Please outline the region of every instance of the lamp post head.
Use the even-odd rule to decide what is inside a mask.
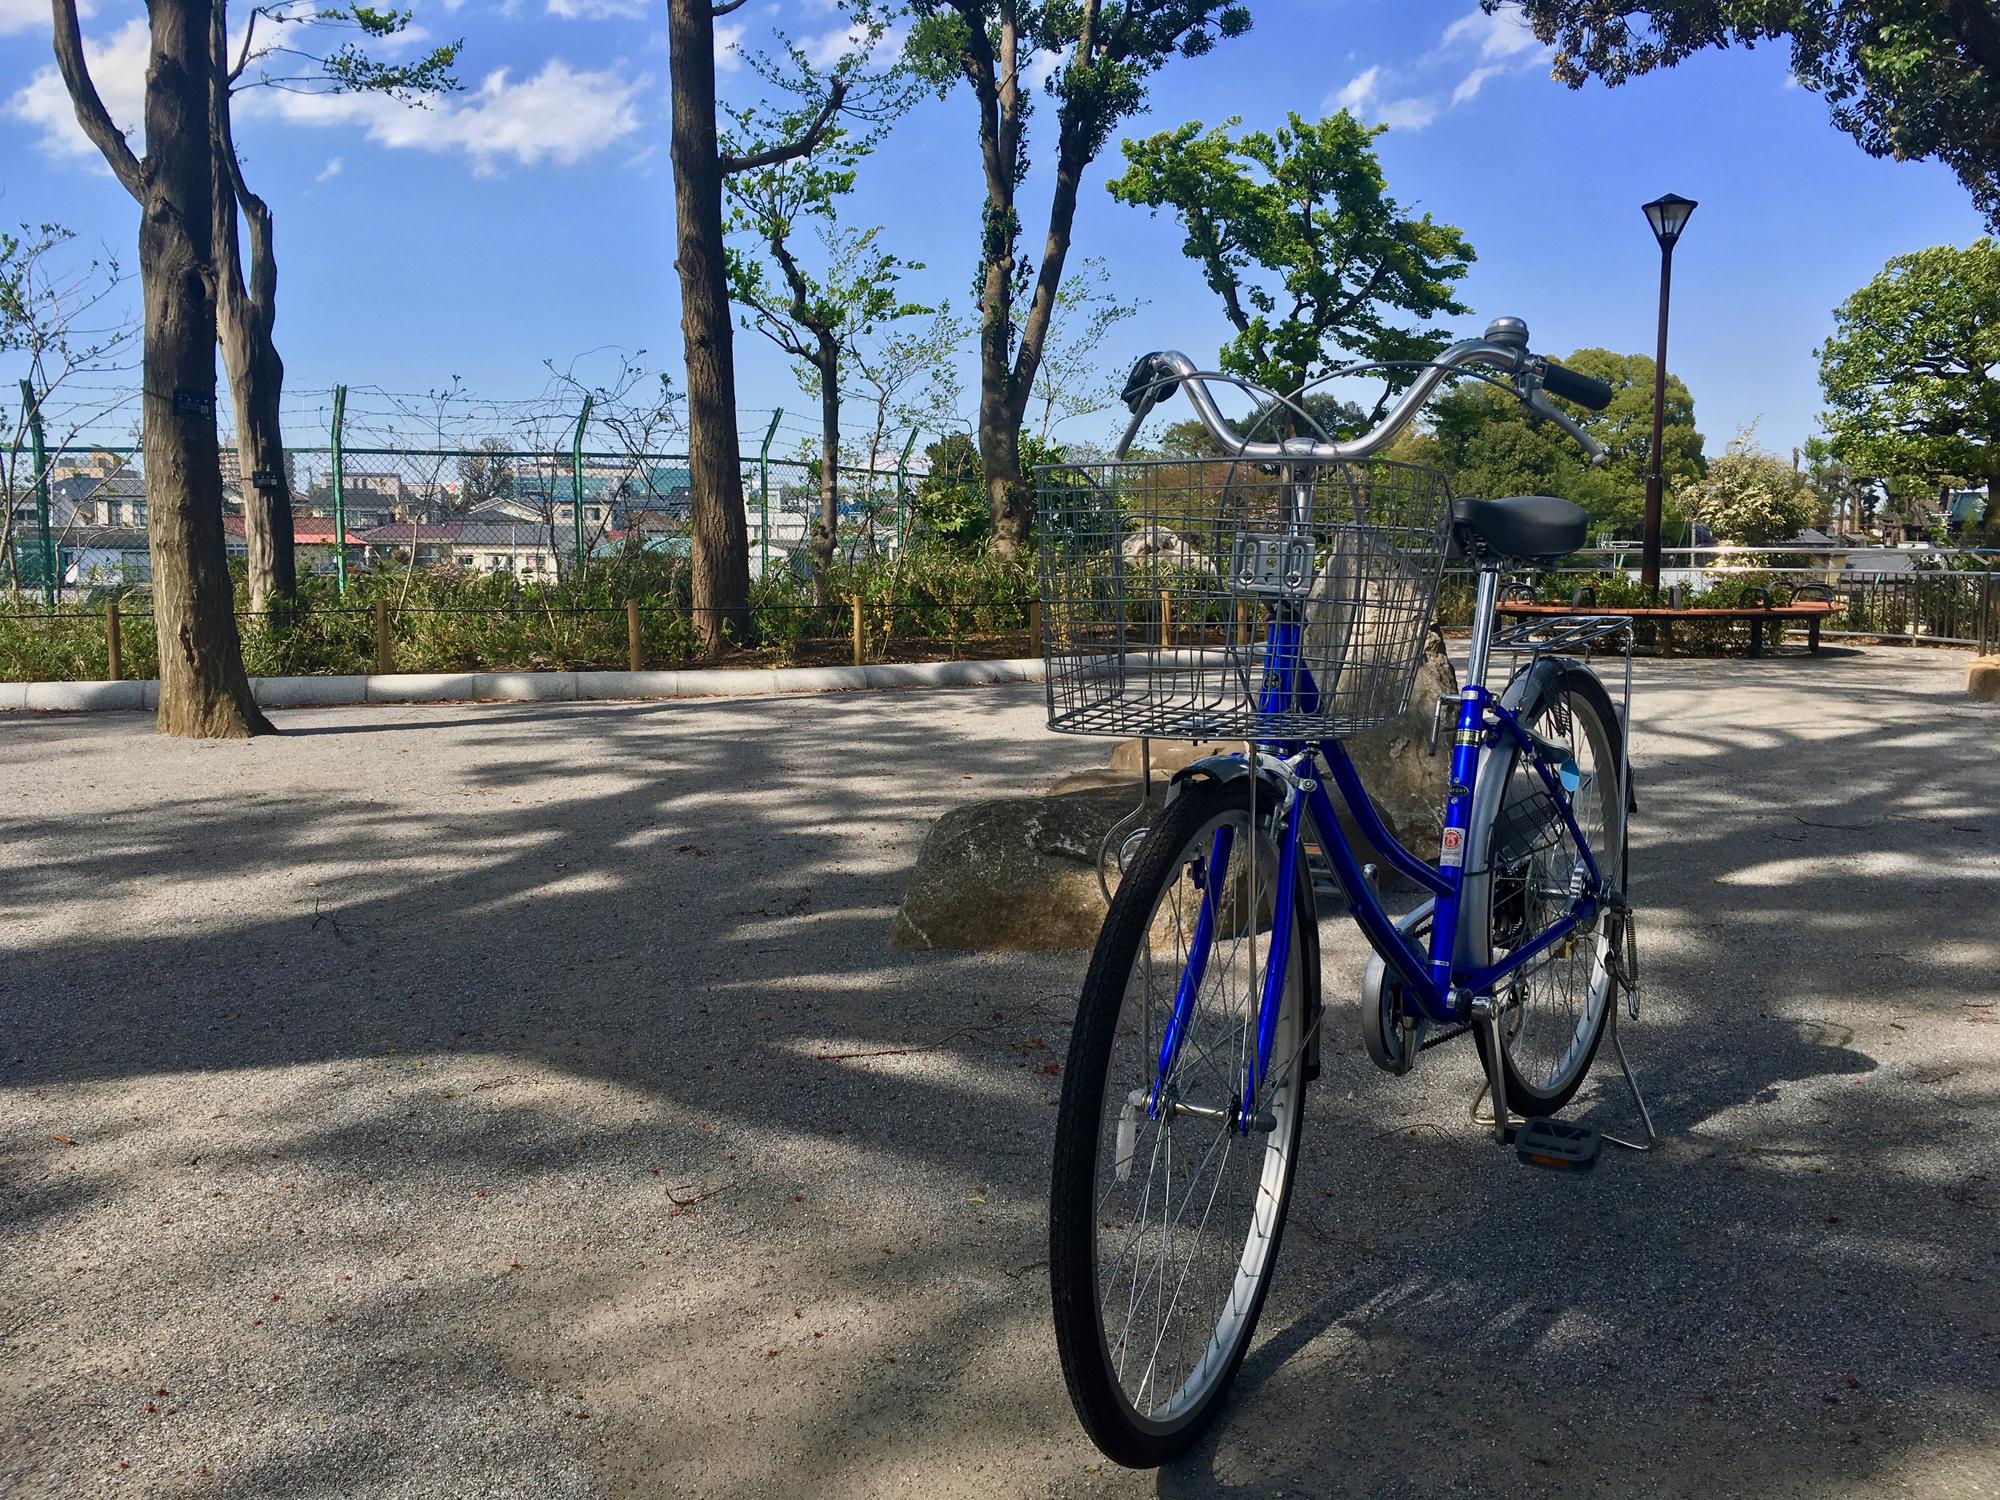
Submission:
[[[1672,193],[1643,205],[1643,210],[1663,251],[1671,251],[1697,205],[1696,201]]]

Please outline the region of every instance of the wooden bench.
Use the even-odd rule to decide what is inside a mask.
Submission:
[[[1598,606],[1594,588],[1580,588],[1570,604],[1539,603],[1529,600],[1502,600],[1497,607],[1501,614],[1520,616],[1563,616],[1583,614],[1658,621],[1660,628],[1660,655],[1674,655],[1673,626],[1676,621],[1747,620],[1750,624],[1749,657],[1763,655],[1765,622],[1778,620],[1780,640],[1787,622],[1802,621],[1807,628],[1809,653],[1818,653],[1822,621],[1842,607],[1826,585],[1802,585],[1783,606],[1773,602],[1767,589],[1751,591],[1763,595],[1762,602],[1726,608]]]

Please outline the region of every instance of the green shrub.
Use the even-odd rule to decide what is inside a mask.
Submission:
[[[376,669],[376,604],[389,611],[393,671],[622,669],[628,662],[626,599],[640,603],[642,657],[649,667],[684,666],[698,657],[687,559],[634,548],[554,583],[524,582],[503,574],[384,567],[352,573],[344,602],[332,577],[302,578],[297,600],[283,615],[252,617],[238,567],[238,621],[246,668],[254,676],[370,673]],[[984,649],[1018,652],[1036,582],[1032,560],[1008,560],[926,544],[900,554],[835,565],[828,604],[815,602],[811,581],[780,570],[753,582],[750,603],[756,660],[773,664],[844,655],[852,626],[850,598],[860,596],[868,651],[875,659],[957,652],[976,639],[992,639]],[[93,680],[106,675],[104,605],[110,593],[46,612],[35,594],[0,595],[0,680]],[[149,595],[128,589],[120,594],[123,675],[136,679],[157,674]]]

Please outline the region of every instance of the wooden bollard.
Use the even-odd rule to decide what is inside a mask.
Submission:
[[[862,602],[858,594],[851,597],[852,647],[852,658],[854,666],[861,666],[864,662],[864,640]]]
[[[1232,639],[1232,645],[1240,643],[1247,646],[1251,640],[1251,632],[1249,622],[1249,605],[1247,601],[1238,601],[1235,612],[1235,635]]]
[[[637,599],[627,599],[626,611],[628,658],[628,669],[635,674],[643,669],[643,655],[640,611]]]
[[[393,655],[390,631],[389,606],[386,598],[377,598],[373,604],[376,642],[376,673],[386,675],[393,670]]]
[[[1043,634],[1043,605],[1039,597],[1029,600],[1028,609],[1028,632],[1035,649],[1039,652]]]
[[[1163,589],[1160,594],[1160,644],[1164,647],[1171,645],[1172,631],[1171,595]]]
[[[122,650],[120,613],[117,599],[110,599],[106,605],[106,617],[107,681],[122,681]]]

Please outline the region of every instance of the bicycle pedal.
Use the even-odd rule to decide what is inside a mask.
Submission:
[[[1602,1145],[1601,1133],[1592,1127],[1544,1117],[1526,1119],[1513,1133],[1517,1156],[1522,1163],[1556,1170],[1587,1171],[1596,1165]]]

